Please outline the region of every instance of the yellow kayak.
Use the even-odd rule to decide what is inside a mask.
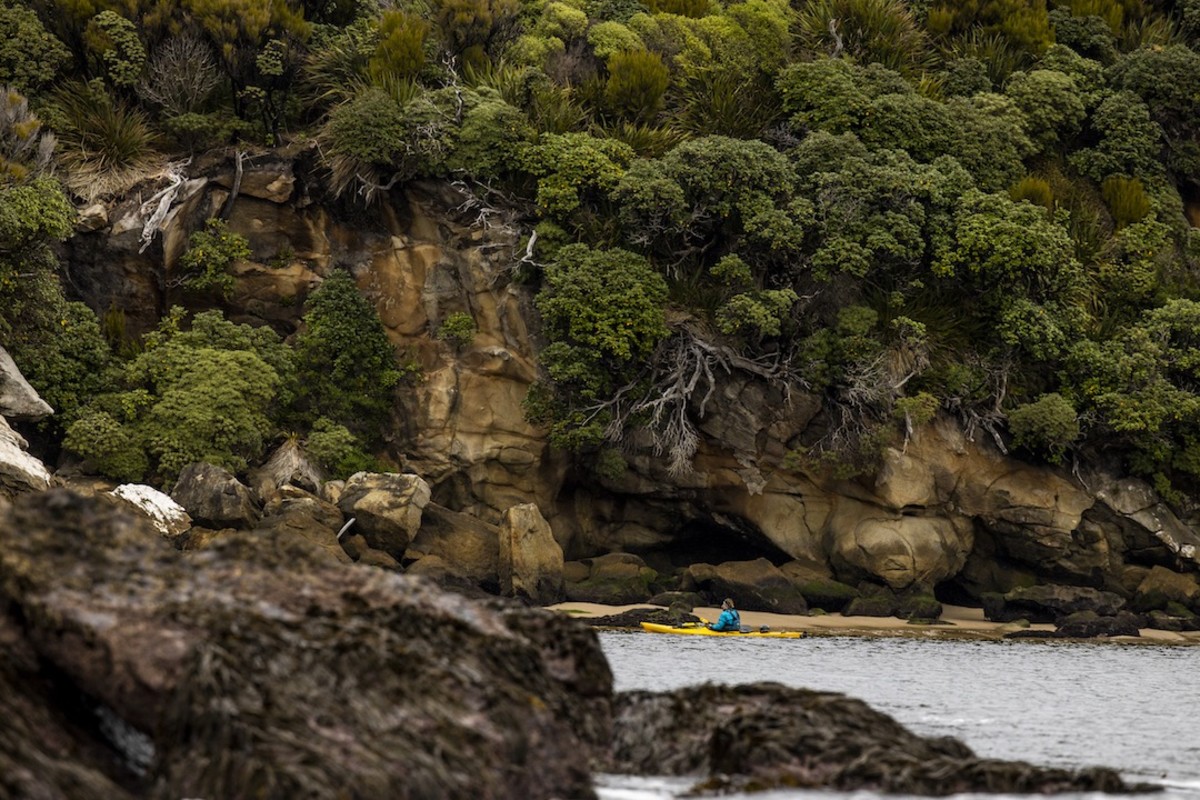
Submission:
[[[646,632],[657,633],[743,638],[774,638],[795,639],[804,638],[804,633],[800,631],[770,631],[754,630],[744,633],[729,631],[714,631],[701,624],[692,624],[678,627],[648,622],[640,622],[641,626]]]

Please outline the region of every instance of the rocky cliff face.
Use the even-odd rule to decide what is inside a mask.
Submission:
[[[392,450],[406,469],[429,482],[432,504],[495,527],[511,507],[533,502],[544,516],[568,561],[615,551],[638,553],[665,566],[688,554],[700,561],[710,546],[728,560],[766,556],[778,564],[795,558],[851,584],[866,579],[898,590],[941,585],[968,599],[1043,580],[1130,592],[1154,565],[1195,572],[1200,538],[1142,483],[1119,475],[1081,472],[1079,476],[1009,458],[988,441],[969,438],[949,416],[916,432],[905,448],[889,451],[882,469],[872,479],[841,482],[784,468],[784,457],[821,418],[820,399],[794,388],[790,391],[735,369],[721,375],[706,408],[690,410],[703,440],[688,473],[678,476],[637,436],[628,443],[628,470],[622,478],[605,482],[575,469],[568,455],[550,450],[542,431],[525,421],[520,403],[537,373],[537,347],[530,289],[512,280],[524,248],[519,222],[451,185],[414,184],[393,191],[384,204],[366,210],[324,197],[310,152],[300,149],[247,159],[229,222],[250,241],[254,260],[237,265],[237,286],[226,312],[235,319],[269,324],[285,334],[295,331],[304,297],[334,266],[347,266],[378,310],[394,343],[412,355],[424,377],[399,400]],[[134,328],[146,328],[177,296],[175,266],[189,232],[227,203],[235,180],[232,161],[211,160],[191,167],[157,227],[145,227],[151,209],[130,201],[94,214],[68,247],[70,283],[94,308],[123,308]],[[479,332],[461,348],[435,338],[437,327],[454,311],[470,314]]]

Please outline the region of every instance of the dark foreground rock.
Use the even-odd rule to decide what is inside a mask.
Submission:
[[[824,788],[942,796],[962,792],[1038,793],[1103,791],[1123,792],[1147,789],[1127,786],[1115,771],[1096,767],[1075,772],[979,758],[966,745],[953,738],[922,738],[860,701],[837,694],[794,689],[768,682],[737,687],[707,685],[663,693],[633,692],[618,694],[614,706],[614,736],[607,770],[617,773],[691,775],[703,779],[700,790],[761,790],[775,788]]]
[[[563,616],[502,603],[478,604],[439,590],[425,581],[372,568],[331,563],[298,538],[230,533],[202,552],[180,553],[142,521],[104,504],[58,491],[22,498],[0,513],[0,798],[380,798],[591,798],[590,756],[608,741],[611,675],[592,631]]]

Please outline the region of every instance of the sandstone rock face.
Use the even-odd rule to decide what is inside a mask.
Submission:
[[[26,440],[10,427],[4,417],[0,415],[0,498],[30,491],[43,491],[51,486],[52,477],[40,460],[26,452],[27,444]]]
[[[1134,608],[1139,611],[1164,610],[1168,604],[1174,602],[1184,607],[1196,610],[1200,609],[1200,587],[1195,576],[1177,573],[1162,567],[1157,566],[1152,568],[1136,589],[1133,601]]]
[[[0,763],[0,788],[22,797],[127,797],[107,781],[101,769],[119,759],[113,745],[95,733],[55,724],[79,697],[91,697],[146,744],[145,781],[157,797],[367,797],[523,800],[594,797],[587,764],[609,739],[611,678],[594,634],[585,626],[550,612],[471,603],[420,580],[353,565],[331,564],[302,543],[269,542],[264,535],[230,534],[205,551],[181,554],[144,522],[102,503],[59,491],[19,499],[0,519],[0,682],[1,732]]]
[[[522,504],[508,509],[499,528],[499,575],[501,592],[506,595],[525,598],[537,604],[546,605],[561,599],[563,588],[563,553],[548,524],[535,504]]]
[[[207,463],[194,463],[182,469],[170,496],[186,510],[194,523],[215,528],[250,528],[259,520],[259,511],[248,488],[227,470]]]
[[[957,574],[963,566],[974,542],[971,523],[967,520],[955,517],[885,515],[855,501],[843,500],[830,521],[831,561],[839,577],[847,582],[856,583],[863,578],[881,579],[894,589],[904,589],[915,584],[931,586]]]
[[[401,558],[421,525],[422,513],[430,498],[430,487],[419,475],[388,473],[357,473],[348,479],[338,502],[338,507],[347,518],[354,517],[357,531],[361,533],[372,548],[384,551],[397,558]]]
[[[192,525],[191,519],[184,508],[167,495],[149,486],[138,484],[123,484],[106,494],[129,510],[149,520],[161,535],[170,538],[178,537],[190,529]]]
[[[54,410],[47,404],[27,382],[6,350],[0,346],[0,416],[14,419],[37,420],[53,414]]]

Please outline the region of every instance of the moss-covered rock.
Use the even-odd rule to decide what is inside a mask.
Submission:
[[[300,538],[230,533],[203,550],[183,554],[144,522],[101,502],[57,491],[20,498],[0,519],[0,709],[0,741],[29,740],[15,751],[0,745],[0,794],[16,781],[15,796],[122,797],[104,782],[102,757],[114,748],[98,731],[55,740],[52,720],[102,706],[149,744],[144,782],[153,797],[262,797],[525,798],[592,797],[588,755],[607,741],[612,677],[592,631],[564,616],[499,601],[473,603],[420,579],[361,566],[333,563]],[[58,685],[45,689],[46,674]],[[4,762],[19,753],[19,765]]]

